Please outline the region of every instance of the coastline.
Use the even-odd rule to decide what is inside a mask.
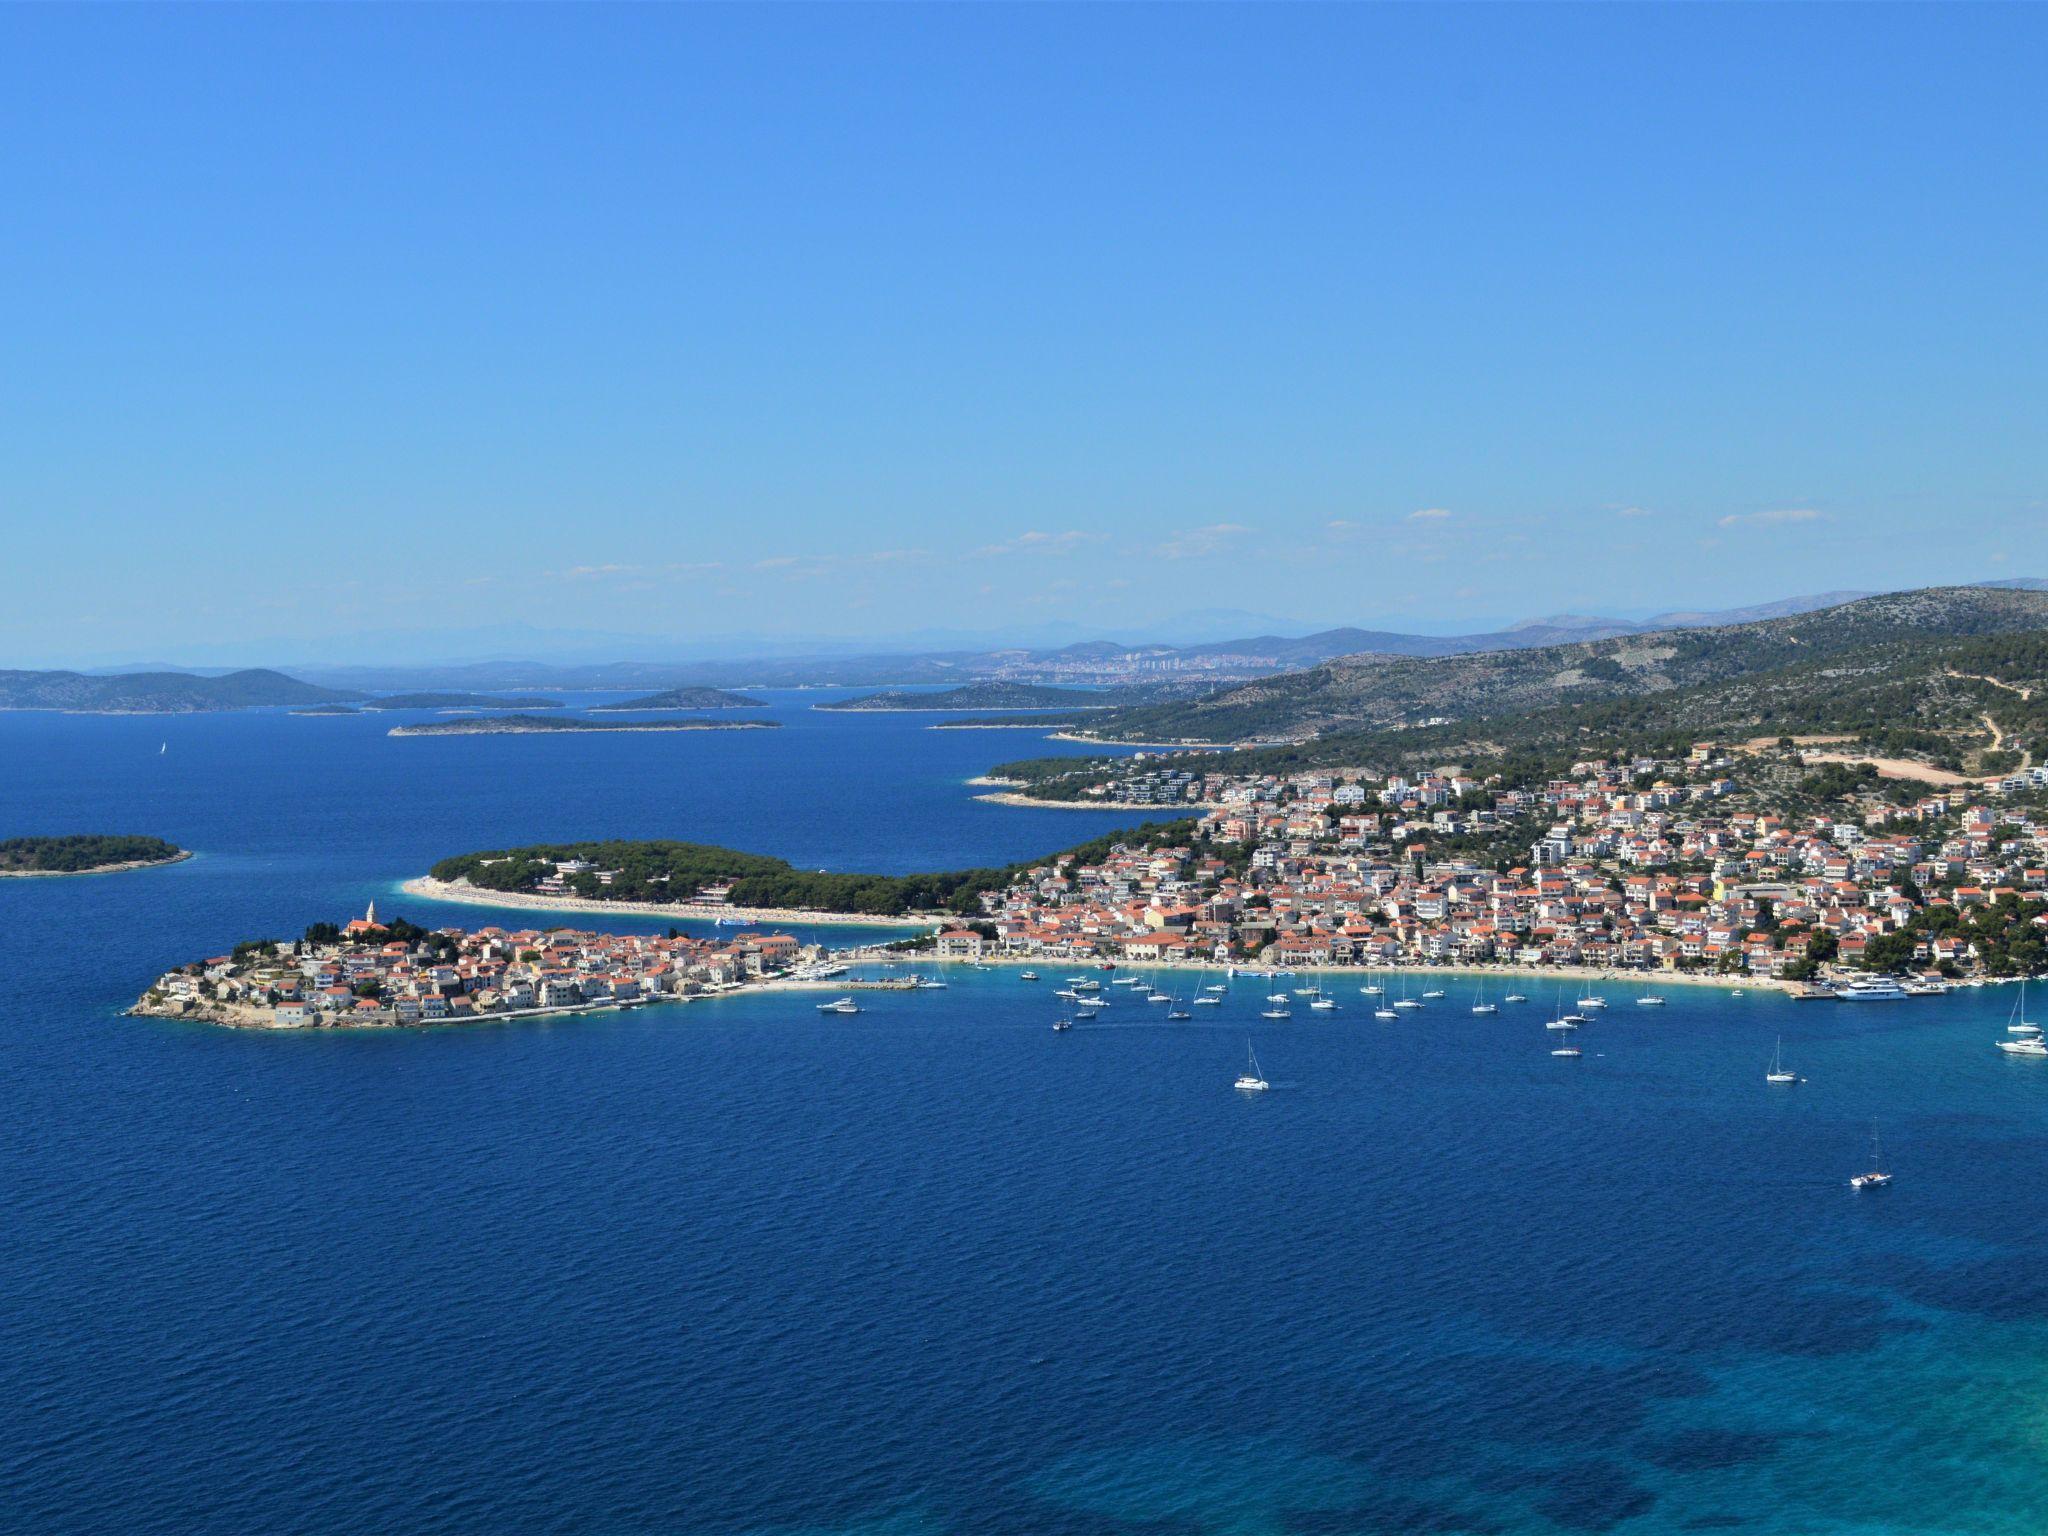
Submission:
[[[1142,805],[1111,801],[1068,801],[1037,799],[1012,791],[1001,790],[973,796],[978,801],[1017,808],[1090,811],[1097,812],[1188,812],[1214,810],[1223,807],[1209,802],[1177,802],[1171,805]]]
[[[175,856],[164,859],[130,861],[78,870],[0,870],[0,878],[58,878],[112,874],[145,869],[163,868],[194,858],[194,851],[181,849]]]
[[[621,912],[702,921],[736,917],[763,924],[784,923],[811,926],[871,927],[910,930],[932,929],[944,921],[940,918],[845,914],[799,909],[752,908],[695,902],[670,903],[613,901],[494,892],[462,882],[446,882],[424,875],[403,882],[400,888],[405,895],[445,903],[581,913]]]
[[[1775,991],[1794,996],[1802,986],[1779,978],[1684,974],[1675,972],[1613,970],[1591,966],[1540,966],[1496,962],[1482,965],[1306,966],[1288,968],[1293,976],[1365,977],[1402,976],[1453,978],[1527,977],[1532,979],[1655,986],[1689,986],[1748,991]],[[1227,967],[1211,960],[1153,960],[1134,962],[1115,957],[1076,957],[988,954],[977,962],[923,957],[916,963],[971,964],[1025,968],[1095,970],[1103,958],[1113,958],[1120,974],[1141,974],[1157,971],[1183,971],[1224,975]],[[1268,968],[1258,964],[1236,963],[1240,980],[1265,979],[1251,974]],[[1531,1006],[1542,1001],[1531,995]]]

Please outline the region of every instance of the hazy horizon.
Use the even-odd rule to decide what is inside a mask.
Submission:
[[[2031,8],[846,8],[27,8],[0,13],[0,121],[14,150],[3,179],[18,238],[0,245],[0,313],[12,365],[0,378],[0,500],[22,570],[0,617],[0,665],[105,664],[231,654],[286,664],[399,634],[456,638],[516,625],[686,647],[985,633],[1135,636],[1221,609],[1285,625],[1459,634],[1560,612],[1617,617],[1734,608],[1804,593],[1961,583],[2048,571],[2048,321],[2037,299],[2048,212],[2035,74],[2048,14]]]

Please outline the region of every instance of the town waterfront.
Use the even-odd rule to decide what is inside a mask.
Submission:
[[[1854,1007],[1673,985],[1655,1010],[1618,982],[1571,1060],[1550,1057],[1545,985],[1491,1018],[1470,1015],[1469,983],[1394,1023],[1375,1021],[1356,972],[1329,977],[1342,1011],[1264,1021],[1252,977],[1186,1023],[1117,996],[1099,1020],[1055,1036],[1057,968],[947,968],[947,991],[863,994],[861,1015],[822,1019],[802,991],[466,1029],[250,1034],[118,1014],[168,964],[379,904],[427,923],[535,925],[537,913],[407,904],[395,886],[449,852],[550,838],[685,836],[840,869],[942,868],[1045,852],[1142,816],[982,805],[966,781],[1019,742],[908,716],[810,711],[817,694],[774,695],[779,732],[391,740],[388,718],[0,716],[9,831],[147,831],[195,851],[184,864],[90,880],[0,882],[0,1044],[9,1092],[0,1156],[8,1240],[0,1246],[0,1524],[41,1532],[1129,1532],[2036,1532],[2048,1503],[2048,1065],[1997,1053],[2011,988]],[[1879,1120],[1895,1184],[1849,1191]],[[1777,1036],[1806,1083],[1773,1090],[1761,1080]],[[1273,1091],[1230,1091],[1250,1039]],[[659,918],[574,914],[573,926],[655,931]]]

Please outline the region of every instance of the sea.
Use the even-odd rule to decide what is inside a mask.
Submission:
[[[414,1032],[244,1034],[121,1012],[164,967],[365,908],[431,922],[539,924],[541,914],[417,903],[397,888],[445,854],[524,842],[610,836],[711,840],[821,868],[902,871],[1010,861],[1076,843],[1141,815],[994,807],[966,781],[1003,758],[1075,749],[1025,731],[932,731],[930,716],[817,712],[822,693],[772,693],[779,732],[390,738],[391,717],[0,715],[0,833],[155,832],[198,855],[156,871],[0,884],[0,1530],[42,1533],[665,1533],[742,1536],[1472,1533],[2041,1533],[2048,1511],[2048,1064],[2000,1054],[2013,988],[1888,1004],[1817,1004],[1666,983],[1660,1009],[1615,982],[1576,1059],[1551,1056],[1553,986],[1479,1017],[1476,978],[1431,974],[1445,997],[1384,1023],[1351,972],[1325,978],[1339,1011],[1261,1018],[1268,982],[1243,978],[1184,1023],[1115,989],[1101,1018],[1056,1034],[1058,969],[944,967],[945,990],[865,994],[858,1016],[821,1016],[801,992]],[[1859,1193],[1875,1124],[1894,1182]],[[1763,1082],[1779,1039],[1799,1085]],[[1233,1090],[1251,1048],[1271,1090]]]

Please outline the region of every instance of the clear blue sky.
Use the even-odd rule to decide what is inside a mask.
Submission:
[[[1722,605],[1829,588],[2048,574],[2048,7],[494,8],[8,8],[0,25],[0,517],[12,579],[0,615],[0,664],[506,621],[656,634],[865,634],[1062,620],[1121,628],[1204,607],[1433,630],[1539,613]]]

